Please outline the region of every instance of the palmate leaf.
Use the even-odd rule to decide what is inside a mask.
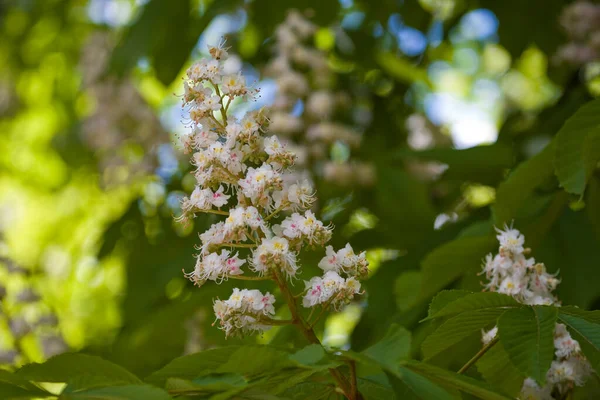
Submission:
[[[482,330],[493,326],[497,320],[506,310],[499,308],[494,309],[486,309],[460,314],[449,319],[441,325],[430,335],[424,340],[421,346],[425,359],[429,359],[459,343],[473,334]]]
[[[140,379],[122,367],[105,360],[99,357],[75,353],[66,353],[51,358],[45,362],[40,364],[29,364],[24,366],[15,373],[21,378],[37,382],[56,382],[67,383],[70,390],[88,389],[97,387],[123,385],[134,385],[143,383]]]
[[[421,298],[426,299],[433,295],[466,273],[475,273],[485,255],[493,250],[497,245],[496,239],[491,236],[477,236],[461,237],[440,246],[427,255],[422,264],[423,275],[421,289]]]
[[[475,396],[479,399],[486,400],[505,400],[510,398],[497,392],[487,384],[472,378],[455,373],[426,363],[413,361],[405,364],[405,368],[410,370],[435,383],[461,391]]]
[[[501,342],[498,342],[485,353],[480,360],[477,361],[476,366],[479,372],[484,378],[489,383],[501,392],[514,397],[520,392],[523,382],[526,377],[513,365]]]
[[[450,400],[454,398],[450,393],[440,386],[437,385],[427,378],[404,367],[400,367],[397,373],[386,372],[386,374],[398,399],[404,399],[410,396],[425,400],[432,399]]]
[[[554,333],[558,313],[556,308],[545,306],[535,306],[524,308],[508,310],[498,320],[498,332],[500,340],[513,365],[525,376],[534,378],[540,385],[544,384],[547,372],[554,357]]]
[[[59,395],[59,400],[171,400],[172,398],[165,390],[148,385],[128,385],[124,386],[119,386],[99,388],[67,393]]]
[[[427,319],[446,317],[453,316],[466,312],[480,310],[499,309],[520,308],[521,304],[511,297],[504,294],[493,292],[482,292],[470,293],[465,295],[463,291],[458,291],[456,300],[448,303],[442,308],[432,313],[430,308],[430,314]],[[450,294],[445,294],[444,296],[450,297]],[[436,304],[436,308],[440,307]],[[439,299],[436,303],[440,302]]]
[[[428,318],[430,318],[444,308],[449,304],[460,298],[473,293],[473,292],[465,290],[443,290],[438,293],[432,300],[429,305],[428,314]]]
[[[567,192],[581,195],[584,191],[588,180],[600,157],[600,98],[589,102],[576,111],[574,115],[567,120],[556,136],[556,145],[554,155],[554,169],[561,185]]]
[[[366,400],[390,400],[395,398],[393,389],[389,386],[389,380],[383,375],[380,375],[372,377],[357,378],[357,383],[358,389],[362,396]],[[406,399],[406,397],[402,397],[402,399]]]
[[[597,371],[600,366],[600,311],[587,311],[581,310],[575,307],[560,307],[558,315],[559,321],[567,326],[573,338],[579,342],[583,352]]]
[[[26,379],[8,371],[0,370],[0,398],[7,399],[21,399],[40,398],[44,398],[50,395],[50,393],[43,389],[33,384]]]
[[[393,369],[397,367],[400,361],[409,358],[411,347],[411,333],[407,330],[399,325],[393,324],[389,329],[385,336],[378,342],[363,351],[362,354],[376,361],[381,364]]]
[[[248,345],[246,346],[230,346],[213,349],[177,358],[160,370],[150,375],[146,380],[153,383],[162,384],[169,378],[178,378],[190,380],[212,373],[235,373],[250,377],[256,376],[288,367],[297,367],[299,364],[291,359],[289,353],[283,350],[268,346]]]

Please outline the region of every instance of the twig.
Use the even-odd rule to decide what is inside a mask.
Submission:
[[[219,215],[229,216],[229,212],[224,211],[220,210],[206,209],[200,209],[199,212],[216,214]]]
[[[309,342],[320,345],[321,343],[311,327],[307,325],[300,315],[297,308],[296,300],[290,290],[285,279],[281,276],[280,272],[275,269],[274,272],[274,279],[286,300],[289,309],[292,316],[293,323],[298,327]],[[347,399],[352,400],[356,400],[352,395],[347,381],[340,371],[334,368],[328,368],[329,372],[335,380],[340,390]]]
[[[233,275],[229,275],[228,278],[229,279],[243,280],[250,281],[257,281],[272,280],[272,277],[268,276],[253,276]]]
[[[354,360],[350,360],[348,363],[350,368],[350,373],[351,395],[351,400],[355,400],[358,399],[357,381],[356,370],[356,365]]]
[[[222,247],[228,247],[245,248],[249,248],[251,249],[257,247],[257,245],[256,244],[246,243],[222,243],[218,245]]]
[[[493,339],[475,354],[458,372],[458,374],[462,374],[465,372],[474,364],[490,349],[499,341],[498,337],[496,337]]]

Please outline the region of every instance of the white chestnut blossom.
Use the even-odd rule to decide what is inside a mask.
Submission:
[[[251,290],[235,288],[229,299],[225,300],[215,300],[213,307],[220,328],[225,332],[226,336],[232,336],[268,330],[271,327],[267,324],[270,318],[275,312],[274,306],[275,300],[274,296],[268,292],[265,294],[257,290]]]
[[[213,59],[201,61],[189,67],[184,85],[183,104],[190,114],[190,134],[182,138],[184,152],[190,155],[196,186],[190,195],[182,200],[180,221],[187,222],[198,213],[216,214],[217,221],[201,234],[195,269],[184,276],[199,286],[210,280],[219,283],[229,279],[274,281],[282,292],[289,292],[288,281],[296,278],[301,272],[299,254],[305,246],[322,247],[332,238],[332,227],[326,225],[309,209],[315,201],[315,192],[310,182],[292,170],[297,158],[286,143],[275,136],[264,136],[270,123],[263,110],[248,112],[239,120],[228,111],[235,98],[251,98],[256,92],[248,87],[243,75],[226,73],[223,65],[229,56],[223,44],[208,49]],[[326,308],[338,309],[351,301],[360,291],[359,279],[366,277],[367,263],[364,254],[355,255],[349,245],[338,252],[339,264],[326,270],[322,277],[313,277],[307,285],[306,293],[298,293],[295,297],[305,296],[303,304],[308,307],[320,305]],[[273,325],[287,323],[272,318],[275,313],[273,295],[251,290],[236,288],[228,300],[215,300],[214,309],[217,320],[227,336],[263,331]],[[308,25],[295,21],[299,30],[308,33]],[[290,302],[291,293],[285,293],[289,308],[297,306]],[[322,287],[321,293],[315,298],[316,292]]]
[[[499,251],[496,255],[488,254],[484,260],[482,273],[489,280],[485,285],[486,290],[507,294],[524,304],[533,305],[549,305],[560,306],[560,303],[553,293],[560,281],[556,278],[556,274],[549,274],[543,263],[537,263],[533,257],[529,258],[530,249],[524,247],[526,238],[516,229],[505,226],[504,230],[498,230],[497,238],[500,244]],[[555,359],[546,375],[547,381],[542,388],[531,378],[527,378],[524,382],[519,396],[520,400],[553,400],[552,392],[563,395],[575,385],[581,386],[591,373],[592,369],[589,363],[582,353],[579,343],[572,338],[565,325],[556,323],[554,335]],[[489,331],[482,331],[482,341],[485,346],[496,338],[499,328],[495,327]]]
[[[203,284],[206,280],[210,280],[219,282],[226,279],[230,276],[233,276],[243,274],[241,267],[247,261],[238,257],[238,253],[230,256],[231,252],[227,250],[223,249],[220,254],[216,253],[211,253],[198,256],[196,266],[193,272],[183,274],[189,279],[199,285]]]
[[[306,294],[303,299],[303,306],[308,308],[316,305],[323,304],[338,310],[344,305],[349,303],[353,299],[354,295],[360,293],[360,283],[355,277],[349,277],[345,279],[339,275],[336,271],[328,271],[321,277],[314,277],[309,281],[305,282],[306,288]]]
[[[279,237],[275,237],[271,239],[264,239],[260,245],[256,249],[253,253],[252,264],[254,271],[258,272],[263,275],[267,273],[272,267],[284,272],[289,277],[295,276],[298,268],[296,257],[296,253],[290,250],[289,242],[285,238]]]
[[[299,247],[303,244],[324,246],[331,238],[332,234],[332,228],[323,224],[320,220],[318,220],[312,211],[307,210],[304,215],[298,213],[294,213],[282,221],[281,225],[277,225],[273,227],[274,231],[288,239],[292,243]]]
[[[355,254],[350,244],[347,244],[345,247],[336,252],[334,250],[332,246],[327,246],[326,251],[326,256],[319,262],[318,266],[325,271],[330,271],[343,272],[351,276],[355,276],[363,280],[368,274],[368,263],[366,259],[366,253]]]

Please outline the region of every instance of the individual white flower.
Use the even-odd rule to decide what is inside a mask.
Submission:
[[[219,110],[221,107],[221,99],[220,97],[216,95],[211,95],[213,96],[207,96],[204,100],[203,102],[198,105],[200,109],[204,110],[215,111]]]
[[[484,345],[488,345],[492,340],[496,338],[498,330],[498,326],[496,326],[488,331],[486,331],[482,330],[482,342]]]
[[[202,244],[200,248],[202,253],[206,253],[210,249],[216,245],[219,245],[223,243],[225,239],[225,231],[223,222],[219,222],[214,224],[206,231],[199,235],[201,240]]]
[[[208,45],[209,52],[212,58],[216,60],[226,60],[229,55],[227,49],[229,48],[225,48],[225,40],[223,40],[216,46],[214,46]]]
[[[331,227],[326,227],[320,220],[319,221],[311,210],[306,211],[304,216],[297,213],[292,214],[292,216],[286,218],[282,223],[280,227],[281,233],[287,238],[291,240],[296,244],[299,245],[303,242],[310,245],[318,245],[322,246],[330,240],[332,234]]]
[[[287,239],[280,237],[275,237],[271,239],[264,239],[260,245],[253,252],[252,266],[255,271],[263,274],[267,273],[270,268],[275,268],[284,272],[287,277],[294,277],[298,269],[296,257],[296,253],[290,250]]]
[[[326,304],[338,310],[344,305],[349,303],[353,299],[354,295],[360,292],[360,282],[353,277],[345,279],[340,276],[336,271],[328,271],[321,277],[313,277],[310,281],[305,282],[306,288],[306,293],[303,299],[303,306],[308,308],[321,304]]]
[[[220,282],[228,277],[243,274],[243,272],[240,267],[247,261],[239,259],[239,258],[237,253],[229,258],[230,252],[227,250],[222,250],[220,254],[216,253],[211,253],[198,256],[196,266],[193,272],[184,274],[188,279],[192,280],[195,284],[200,285],[207,280],[210,280]]]
[[[230,241],[235,241],[244,240],[251,235],[248,229],[253,230],[261,229],[265,234],[267,230],[263,220],[258,211],[255,207],[249,206],[251,207],[237,207],[233,209],[230,209],[229,214],[224,223],[223,228],[224,236]]]
[[[520,393],[518,397],[519,400],[553,400],[551,393],[551,386],[547,385],[541,387],[531,378],[527,378],[524,382]]]
[[[251,290],[235,288],[229,299],[225,300],[215,300],[213,309],[220,328],[225,331],[226,336],[232,336],[268,330],[271,327],[263,322],[275,313],[274,306],[275,298],[269,293],[263,294],[257,290]]]
[[[191,137],[193,141],[193,147],[197,149],[203,149],[208,147],[218,139],[218,135],[216,132],[206,129],[204,129],[199,126],[194,126]]]
[[[358,255],[355,254],[350,244],[348,244],[337,252],[334,251],[332,246],[327,246],[326,251],[326,256],[319,262],[318,266],[325,271],[332,271],[343,272],[352,276],[356,276],[362,279],[368,275],[368,262],[366,259],[366,253],[363,252]]]
[[[308,208],[315,202],[315,192],[310,182],[306,178],[301,182],[289,183],[285,183],[283,189],[272,194],[273,196],[275,208],[288,209],[296,211]]]
[[[496,236],[499,242],[501,247],[513,253],[523,253],[524,249],[524,237],[518,230],[509,228],[506,226],[504,230],[497,229],[498,235]]]
[[[272,190],[282,187],[282,180],[280,174],[269,164],[265,163],[258,168],[248,168],[245,178],[239,180],[238,183],[242,194],[251,200],[252,204],[266,208],[271,205],[272,200],[268,193]]]
[[[218,190],[212,193],[212,194],[209,200],[212,205],[218,208],[219,208],[225,205],[230,197],[229,195],[224,194],[224,190],[223,186],[219,186]]]
[[[223,93],[229,96],[238,96],[243,95],[247,93],[245,79],[239,72],[238,74],[234,74],[223,77],[222,84],[221,88],[222,88]]]
[[[554,342],[555,350],[555,355],[559,358],[566,358],[581,352],[581,349],[579,343],[571,337],[570,333],[567,330],[565,325],[556,323]]]

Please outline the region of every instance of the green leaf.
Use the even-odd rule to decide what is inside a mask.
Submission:
[[[51,395],[49,392],[33,384],[26,379],[8,371],[0,370],[0,398],[7,399],[15,399],[44,398]]]
[[[556,136],[556,144],[554,158],[554,166],[556,174],[561,185],[567,192],[580,195],[584,193],[586,184],[600,157],[600,98],[589,102],[576,111],[574,115],[567,120]]]
[[[175,359],[161,369],[155,372],[145,379],[149,382],[156,383],[162,386],[168,378],[180,378],[190,380],[216,371],[219,367],[227,362],[233,353],[237,351],[242,346],[228,346],[220,348],[212,349],[193,354],[180,357]]]
[[[586,137],[583,150],[583,154],[584,162],[586,173],[586,177],[589,179],[595,169],[598,168],[600,160],[600,130],[595,130],[597,131],[591,133]]]
[[[516,397],[522,388],[523,382],[526,377],[513,365],[501,342],[498,342],[485,353],[479,361],[477,361],[476,366],[479,372],[484,378],[488,382],[500,391],[512,397]]]
[[[45,362],[40,364],[29,364],[24,366],[16,372],[17,375],[28,380],[40,382],[62,382],[67,383],[70,389],[87,389],[96,387],[107,386],[138,384],[142,383],[140,379],[125,369],[120,366],[107,361],[99,357],[76,353],[66,353],[51,358]]]
[[[395,399],[394,393],[392,389],[387,382],[385,384],[379,381],[366,377],[364,378],[357,378],[357,383],[358,389],[362,396],[364,400],[390,400]],[[385,376],[381,375],[382,379],[387,380]]]
[[[422,274],[421,271],[412,270],[403,272],[396,280],[394,290],[397,306],[400,311],[406,311],[415,305],[419,299]]]
[[[559,321],[568,327],[574,339],[578,341],[584,353],[597,371],[600,366],[600,311],[584,311],[574,307],[560,307],[558,317]]]
[[[498,318],[506,310],[500,308],[486,309],[460,314],[449,319],[441,325],[430,335],[422,342],[422,349],[425,359],[429,359],[459,343],[471,335],[484,329],[492,327]]]
[[[462,237],[442,245],[427,255],[422,264],[423,275],[423,279],[421,287],[421,298],[424,299],[428,298],[462,276],[466,273],[474,273],[478,270],[485,255],[495,249],[497,245],[496,239],[492,236],[487,236],[483,237]]]
[[[511,297],[504,294],[493,292],[481,292],[477,293],[473,293],[462,296],[456,300],[448,304],[443,308],[432,315],[428,316],[425,320],[436,318],[452,316],[458,315],[462,313],[478,310],[499,309],[520,308],[521,304]]]
[[[217,375],[210,375],[197,378],[192,381],[189,381],[177,378],[169,378],[166,383],[165,388],[171,392],[175,392],[179,394],[183,394],[187,392],[196,392],[200,391],[205,392],[219,392],[243,387],[247,385],[247,381],[239,374],[221,374]]]
[[[404,171],[397,168],[392,170],[388,163],[378,168],[378,184],[375,189],[376,213],[378,218],[387,223],[377,225],[376,230],[381,229],[385,235],[393,238],[393,242],[397,248],[409,248],[422,243],[432,232],[435,213],[431,200],[428,187],[426,185]]]
[[[511,148],[505,144],[501,143],[496,144],[487,146],[479,146],[467,149],[437,148],[419,151],[404,150],[398,155],[403,158],[417,158],[421,160],[434,160],[448,165],[448,169],[442,175],[443,179],[476,182],[487,184],[495,184],[503,178],[504,171],[513,165],[513,152]]]
[[[59,396],[59,400],[171,400],[172,398],[167,392],[159,388],[147,385],[127,385],[125,386],[121,386],[98,388],[62,394]]]
[[[224,373],[238,373],[247,376],[255,376],[283,368],[296,366],[297,364],[290,360],[288,352],[268,346],[248,345],[250,346],[242,346],[232,353],[227,362],[217,368],[215,372]]]
[[[535,306],[526,308],[508,310],[499,318],[498,325],[500,340],[511,361],[521,373],[536,380],[540,385],[544,384],[547,372],[554,357],[554,333],[558,312],[556,308],[543,306]]]
[[[307,346],[295,353],[289,356],[290,359],[300,364],[307,365],[312,365],[316,364],[323,359],[326,353],[322,346],[319,344],[312,344]]]
[[[297,363],[291,360],[288,352],[270,346],[252,345],[244,346],[230,346],[213,349],[177,358],[163,368],[148,377],[147,381],[162,385],[169,378],[179,378],[191,381],[202,376],[212,373],[232,373],[252,377],[261,375],[265,373],[288,367],[298,367]]]
[[[283,394],[284,399],[296,400],[334,400],[338,399],[334,386],[315,382],[303,382],[287,390]]]
[[[431,317],[437,313],[449,304],[462,297],[474,293],[466,290],[443,290],[436,295],[432,300],[429,305],[428,313],[428,317]]]
[[[496,195],[496,201],[493,207],[494,221],[497,226],[502,226],[510,223],[517,216],[518,212],[526,202],[532,195],[537,187],[553,176],[553,170],[552,163],[555,146],[555,142],[551,141],[542,151],[526,161],[520,164],[511,174],[506,181],[499,185]]]
[[[444,389],[431,381],[427,378],[404,367],[400,367],[397,374],[386,373],[391,384],[398,399],[404,399],[412,395],[424,400],[433,399],[446,399],[450,400],[454,397]]]
[[[411,333],[400,325],[393,324],[388,330],[385,336],[378,342],[363,351],[362,354],[394,371],[400,361],[409,357],[411,348]]]
[[[544,261],[549,271],[560,271],[560,276],[562,283],[558,288],[557,293],[558,297],[564,304],[575,305],[585,309],[593,306],[599,294],[597,279],[599,270],[598,263],[600,256],[600,240],[595,235],[593,227],[583,210],[577,212],[566,208],[541,246],[534,247],[536,258]],[[600,208],[589,203],[588,208]]]
[[[497,392],[492,388],[486,384],[469,377],[461,375],[425,363],[413,361],[405,364],[406,368],[425,377],[433,382],[471,394],[482,400],[505,400],[510,398]]]

